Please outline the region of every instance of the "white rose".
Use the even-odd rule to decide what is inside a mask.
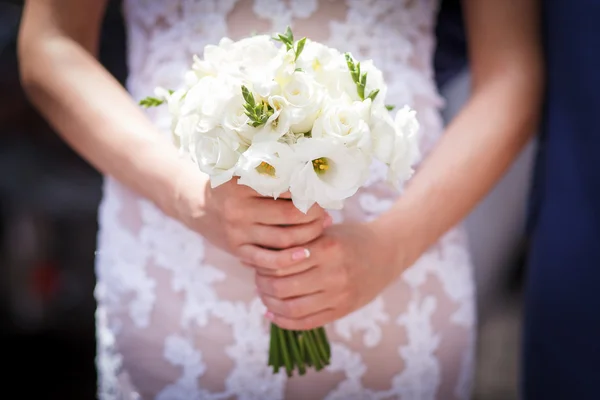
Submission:
[[[349,149],[342,144],[326,139],[311,139],[301,140],[292,147],[301,163],[299,168],[294,171],[290,184],[290,190],[294,204],[299,210],[305,213],[315,202],[324,208],[335,209],[342,208],[343,200],[355,194],[364,182],[365,172],[367,168],[367,160],[361,152],[354,149]]]
[[[348,146],[357,147],[362,150],[369,151],[371,146],[371,137],[369,125],[371,100],[363,101],[351,101],[346,95],[338,101],[333,102],[326,108],[315,122],[312,131],[312,137],[317,138],[331,138],[340,142]]]
[[[288,145],[276,142],[263,142],[254,144],[243,153],[240,159],[236,174],[240,176],[238,183],[246,185],[250,187],[262,195],[276,198],[288,190],[292,171],[297,167],[298,163],[293,152]]]
[[[182,116],[195,114],[200,117],[197,129],[201,132],[207,132],[218,126],[222,120],[225,105],[227,104],[234,95],[234,88],[230,83],[223,79],[219,79],[211,76],[207,76],[199,80],[194,86],[190,88],[182,102],[180,111]]]
[[[324,88],[319,84],[309,75],[305,73],[297,71],[292,76],[289,82],[283,87],[282,94],[289,104],[294,109],[289,111],[294,114],[293,119],[299,121],[292,124],[290,128],[293,133],[304,133],[310,131],[321,109],[325,95]]]
[[[314,77],[315,81],[323,85],[332,97],[336,98],[341,94],[347,91],[348,88],[356,88],[348,71],[344,56],[338,50],[310,40],[307,40],[303,51],[296,63],[297,67]]]
[[[201,78],[208,75],[216,76],[222,74],[226,74],[233,78],[240,80],[257,73],[261,73],[265,70],[265,66],[269,65],[277,56],[279,50],[268,35],[257,35],[237,41],[233,41],[228,38],[223,38],[220,42],[218,46],[212,45],[205,46],[203,59],[195,58],[193,69],[196,74]]]
[[[191,146],[192,159],[196,162],[200,170],[210,176],[212,188],[216,187],[232,179],[234,173],[240,156],[240,152],[235,150],[240,148],[239,144],[232,140],[231,135],[221,128],[217,128],[209,132],[197,135]]]
[[[247,145],[250,145],[259,129],[249,125],[250,119],[247,115],[244,107],[245,101],[241,93],[241,88],[240,90],[240,95],[232,97],[225,105],[222,116],[223,119],[221,124],[226,130],[235,132],[239,135],[241,140]]]

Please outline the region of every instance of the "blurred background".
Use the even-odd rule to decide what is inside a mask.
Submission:
[[[0,0],[0,319],[0,361],[10,370],[3,380],[3,391],[19,393],[19,398],[70,399],[86,400],[95,398],[94,267],[94,254],[96,239],[96,211],[101,195],[101,177],[66,146],[60,140],[27,102],[19,83],[16,53],[16,40],[23,1]],[[467,220],[475,262],[479,297],[479,322],[478,365],[474,399],[507,400],[517,399],[522,269],[525,255],[522,251],[527,192],[535,143],[531,143],[499,185]],[[460,108],[469,92],[469,75],[466,63],[465,43],[459,0],[443,0],[437,29],[438,45],[435,60],[438,85],[447,102],[443,115],[448,121]],[[125,38],[120,1],[111,1],[105,18],[100,60],[123,84],[126,78]]]

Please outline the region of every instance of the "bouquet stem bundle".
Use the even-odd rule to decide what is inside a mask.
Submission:
[[[317,371],[321,370],[330,363],[331,351],[324,327],[304,331],[284,330],[271,322],[269,356],[268,365],[272,367],[274,373],[279,372],[280,368],[284,367],[288,377],[291,377],[296,369],[299,375],[305,375],[307,368],[312,367]]]

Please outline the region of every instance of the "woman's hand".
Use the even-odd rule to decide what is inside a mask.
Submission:
[[[263,197],[247,186],[238,184],[236,178],[215,188],[211,187],[206,177],[198,171],[197,167],[190,165],[190,169],[184,172],[180,177],[174,198],[177,203],[176,217],[192,229],[200,233],[215,245],[240,258],[244,263],[255,266],[266,263],[275,269],[275,261],[284,258],[289,262],[305,259],[309,252],[302,246],[312,241],[321,235],[325,227],[331,224],[331,217],[320,207],[314,206],[305,214],[301,212],[288,200]],[[288,249],[284,254],[280,254],[279,249]]]
[[[277,275],[257,272],[256,281],[260,296],[268,310],[267,316],[277,325],[285,329],[306,330],[321,326],[338,319],[367,304],[380,294],[387,285],[398,276],[410,261],[400,253],[399,249],[382,236],[383,232],[375,227],[372,223],[352,224],[348,223],[333,226],[325,230],[322,236],[306,246],[310,252],[310,258],[277,269]]]

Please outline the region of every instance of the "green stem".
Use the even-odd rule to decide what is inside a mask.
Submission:
[[[330,345],[324,328],[320,327],[314,331],[314,333],[320,348],[324,351],[323,355],[325,356],[325,360],[327,360],[327,364],[329,364],[329,362],[331,355]]]
[[[281,365],[281,358],[279,350],[279,338],[277,332],[278,327],[274,324],[271,324],[270,343],[270,348],[269,363],[273,368],[273,372],[276,373],[278,372]]]
[[[289,330],[285,330],[286,335],[288,344],[290,344],[291,350],[292,355],[294,359],[300,375],[305,375],[306,371],[302,357],[300,352],[299,347],[296,336],[293,331]]]
[[[317,371],[321,370],[323,368],[316,345],[313,338],[308,331],[304,331],[303,333],[307,347],[307,348],[311,362]]]
[[[278,336],[279,336],[279,340],[280,348],[286,370],[287,376],[290,377],[292,376],[293,367],[289,352],[288,351],[284,330],[279,327],[276,327]]]
[[[301,359],[302,359],[304,363],[306,361],[307,353],[306,348],[303,337],[300,331],[293,331],[294,335],[295,336],[298,343]]]

